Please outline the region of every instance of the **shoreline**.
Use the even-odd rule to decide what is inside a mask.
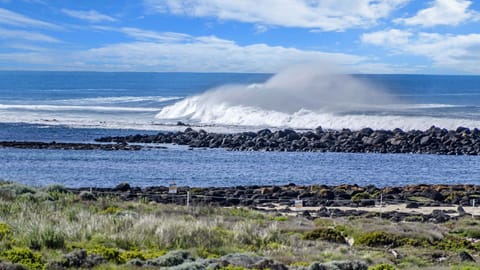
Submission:
[[[245,207],[261,211],[279,213],[285,215],[300,215],[313,218],[322,217],[374,216],[401,221],[426,221],[443,222],[463,216],[469,216],[480,219],[480,185],[429,185],[425,184],[378,188],[374,186],[343,185],[333,186],[318,185],[308,186],[298,186],[294,184],[279,186],[257,186],[211,187],[204,188],[192,187],[175,187],[175,193],[171,193],[173,187],[161,186],[140,188],[131,186],[127,183],[122,183],[112,188],[67,188],[71,192],[83,196],[88,200],[96,200],[102,197],[109,196],[116,197],[124,201],[146,200],[161,204],[168,204],[198,206],[235,207]]]

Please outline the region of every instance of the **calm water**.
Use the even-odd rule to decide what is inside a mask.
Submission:
[[[393,99],[392,104],[378,106],[373,102],[374,109],[335,111],[303,109],[288,113],[269,103],[270,98],[262,94],[264,101],[255,107],[249,107],[244,103],[226,102],[231,95],[243,96],[234,91],[256,87],[273,76],[268,74],[136,73],[44,72],[0,72],[0,140],[54,141],[90,142],[96,137],[140,133],[156,133],[160,131],[179,129],[174,123],[181,121],[209,130],[225,132],[285,127],[308,129],[321,125],[328,128],[359,127],[390,128],[396,127],[426,129],[433,124],[450,129],[459,126],[480,127],[480,76],[361,75],[353,77],[360,82],[366,82]],[[69,186],[111,186],[124,181],[140,186],[165,185],[174,179],[179,185],[202,186],[227,186],[243,184],[284,184],[293,182],[299,184],[333,184],[348,183],[384,185],[402,185],[414,183],[480,183],[480,157],[421,155],[316,153],[270,153],[232,152],[221,150],[189,150],[185,147],[170,146],[165,150],[144,150],[136,152],[68,151],[44,150],[0,149],[0,178],[36,185],[59,183]],[[230,85],[214,92],[203,92],[223,85]],[[297,92],[292,86],[292,99]],[[322,89],[327,92],[333,89]]]

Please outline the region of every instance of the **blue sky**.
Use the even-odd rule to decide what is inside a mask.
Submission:
[[[454,0],[240,0],[139,0],[135,1],[119,0],[87,1],[55,0],[0,0],[0,70],[81,70],[104,71],[184,71],[207,72],[275,72],[292,65],[312,63],[330,68],[334,66],[353,73],[472,74],[480,74],[480,1]]]

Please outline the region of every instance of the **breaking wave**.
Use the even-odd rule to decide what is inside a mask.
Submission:
[[[357,129],[366,127],[390,129],[396,128],[411,129],[424,129],[434,125],[447,128],[455,128],[459,126],[480,126],[480,120],[443,116],[432,113],[422,115],[419,111],[441,109],[454,109],[461,106],[446,104],[411,104],[394,96],[389,94],[387,90],[376,87],[363,80],[358,79],[348,75],[329,73],[312,66],[302,66],[289,69],[274,76],[263,84],[241,85],[228,85],[210,90],[199,95],[188,97],[173,104],[162,108],[155,118],[164,121],[183,121],[193,124],[228,126],[273,127],[287,127],[299,129],[321,127],[336,129],[346,128]]]

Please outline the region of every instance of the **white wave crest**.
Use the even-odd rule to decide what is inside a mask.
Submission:
[[[106,106],[78,106],[56,105],[30,104],[26,105],[22,104],[23,105],[15,104],[0,104],[0,110],[9,110],[14,109],[18,110],[39,111],[98,111],[103,112],[107,111],[112,112],[154,112],[159,111],[159,108],[131,107]]]
[[[107,104],[120,103],[143,102],[148,101],[159,102],[159,103],[177,100],[182,99],[182,97],[174,96],[169,97],[159,96],[120,96],[116,97],[104,97],[88,98],[72,99],[56,100],[55,102],[59,103],[88,104]]]
[[[357,129],[366,127],[390,129],[396,128],[411,129],[424,129],[434,125],[447,128],[455,128],[459,126],[480,126],[480,121],[464,119],[433,117],[425,115],[411,116],[392,112],[406,110],[445,108],[455,107],[457,105],[441,104],[411,104],[399,102],[385,91],[372,86],[351,76],[327,73],[311,67],[291,69],[276,75],[263,84],[241,85],[230,85],[211,90],[199,95],[186,98],[164,108],[155,116],[162,121],[184,121],[195,124],[227,126],[280,127],[287,127],[299,129],[321,127],[336,129],[346,128]]]

